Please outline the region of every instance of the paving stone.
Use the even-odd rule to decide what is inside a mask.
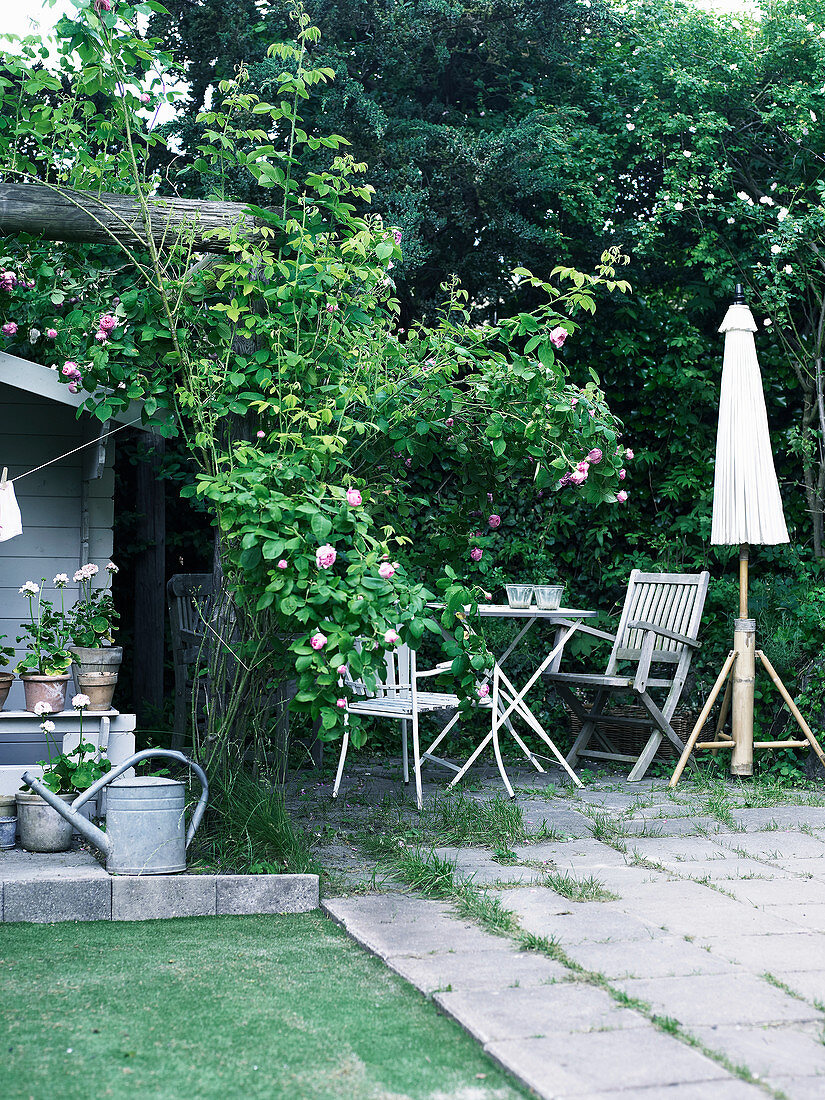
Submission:
[[[595,839],[589,838],[572,840],[568,842],[542,842],[514,847],[517,859],[553,863],[560,868],[585,868],[589,870],[609,866],[626,866],[626,860],[623,854]]]
[[[510,945],[508,950],[490,950],[440,953],[421,956],[392,956],[386,960],[393,969],[423,992],[429,994],[439,991],[477,991],[516,987],[530,988],[553,981],[567,979],[568,970],[559,963],[538,954],[518,952]]]
[[[768,1078],[767,1083],[778,1089],[791,1100],[821,1100],[825,1093],[825,1079],[821,1076],[802,1077],[798,1076],[779,1076]]]
[[[825,828],[825,807],[800,806],[784,804],[770,807],[740,808],[732,811],[732,818],[749,832],[763,830],[777,826],[781,828],[798,828],[802,825]]]
[[[541,881],[541,873],[536,870],[516,865],[505,865],[492,860],[489,851],[485,849],[446,847],[433,848],[433,853],[443,859],[456,862],[456,875],[477,885],[486,885],[500,883],[513,883],[526,884]]]
[[[529,828],[538,829],[543,824],[557,833],[567,837],[577,838],[589,836],[592,830],[589,821],[585,815],[554,803],[531,801],[520,803],[525,823]]]
[[[825,882],[814,880],[806,880],[795,877],[784,877],[767,880],[752,879],[748,880],[736,880],[726,883],[725,887],[741,900],[747,901],[756,906],[795,906],[807,904],[825,905]]]
[[[613,904],[656,929],[662,929],[674,934],[708,939],[717,936],[728,937],[732,927],[743,933],[778,933],[791,932],[796,924],[767,910],[759,910],[747,903],[737,901],[698,883],[681,882],[672,884],[673,892],[669,897],[665,892],[656,897],[653,885],[644,895],[640,890],[632,896]],[[677,889],[688,884],[705,893],[704,897],[679,897]]]
[[[504,951],[509,950],[509,941],[485,932],[473,923],[456,918],[445,903],[412,898],[406,895],[368,895],[364,897],[325,900],[321,906],[350,933],[370,950],[382,957],[407,955],[424,957],[447,952]]]
[[[652,870],[641,867],[626,866],[621,868],[605,868],[593,873],[595,878],[608,890],[618,895],[620,899],[632,896],[637,893],[644,893],[647,887],[653,884],[675,885],[682,880],[674,873]]]
[[[817,903],[810,904],[802,902],[803,903],[776,904],[767,906],[763,909],[766,914],[783,919],[793,925],[801,927],[808,931],[825,932],[825,904]]]
[[[609,980],[620,978],[650,978],[699,974],[716,974],[740,972],[735,964],[679,937],[665,936],[642,943],[590,943],[567,945],[564,950],[577,963],[588,969],[602,974]]]
[[[88,877],[108,879],[108,874],[95,857],[88,852],[80,850],[57,853],[31,853],[18,849],[0,851],[0,881],[6,881],[47,877],[52,878],[69,878]]]
[[[775,875],[785,873],[825,882],[825,860],[806,858],[788,858],[782,860],[780,864],[763,864],[766,872]]]
[[[590,1100],[596,1090],[619,1090],[606,1093],[618,1100],[625,1100],[628,1089],[637,1089],[651,1098],[670,1097],[670,1086],[688,1083],[702,1083],[704,1099],[717,1096],[716,1087],[733,1079],[718,1064],[672,1037],[660,1032],[648,1025],[630,1031],[611,1031],[594,1034],[553,1034],[539,1038],[492,1042],[485,1049],[542,1096],[555,1098],[586,1097]]]
[[[637,853],[644,858],[664,865],[689,863],[698,860],[724,859],[732,854],[717,843],[705,837],[698,837],[691,838],[682,837],[652,838],[638,838],[628,843],[628,853]]]
[[[754,859],[736,857],[728,858],[724,854],[722,858],[692,861],[688,864],[668,864],[669,869],[682,876],[688,876],[695,880],[706,878],[724,885],[728,880],[755,878],[766,880],[785,878],[790,880],[799,876],[784,866],[771,865]]]
[[[825,1005],[825,969],[797,970],[783,970],[773,967],[765,967],[766,971],[793,990],[797,995],[802,997],[810,1003],[816,1005]],[[825,966],[825,953],[816,958],[811,958],[810,962],[811,966]]]
[[[688,977],[669,977],[646,979],[621,980],[616,984],[630,995],[649,1003],[656,1013],[676,1018],[690,1030],[694,1025],[735,1024],[745,1025],[818,1020],[822,1015],[808,1005],[790,996],[761,979],[749,974],[740,972],[732,974],[700,975]]]
[[[507,907],[519,916],[522,928],[537,935],[558,936],[564,945],[584,942],[645,941],[654,938],[656,934],[645,921],[636,919],[618,910],[615,903],[581,903],[571,902],[542,887],[515,888],[500,895]]]
[[[160,918],[216,915],[216,876],[202,875],[165,875],[161,876],[115,876],[112,880],[112,920],[139,921]]]
[[[802,970],[812,967],[818,968],[821,960],[825,960],[825,935],[795,930],[783,935],[739,935],[735,937],[715,937],[707,941],[711,953],[718,957],[737,962],[753,973]]]
[[[307,912],[319,906],[319,876],[309,874],[279,875],[226,875],[216,876],[216,915],[239,915],[289,913]]]
[[[587,1100],[712,1100],[764,1100],[766,1093],[756,1085],[752,1085],[732,1077],[726,1077],[707,1082],[695,1082],[686,1084],[667,1086],[661,1089],[655,1086],[643,1088],[603,1092],[591,1092],[587,1094]]]
[[[750,856],[769,861],[775,860],[784,863],[788,858],[803,859],[825,859],[825,841],[801,832],[773,831],[757,833],[741,833],[720,838],[720,844],[729,849],[735,849]]]
[[[825,1073],[825,1048],[819,1040],[821,1029],[819,1024],[793,1026],[783,1025],[768,1027],[727,1025],[691,1027],[690,1031],[710,1049],[722,1053],[736,1063],[744,1065],[761,1078],[769,1078],[777,1075],[806,1076]]]
[[[8,922],[20,921],[42,923],[69,921],[111,920],[111,878],[104,872],[104,878],[93,875],[69,877],[57,876],[50,878],[26,879],[22,878],[5,882],[3,892],[3,921]]]
[[[634,1030],[647,1027],[647,1021],[638,1013],[619,1007],[607,993],[590,985],[573,982],[559,983],[531,988],[506,988],[493,991],[436,993],[433,998],[443,1009],[456,1019],[482,1044],[505,1039],[529,1038],[578,1031],[603,1031],[616,1028]]]

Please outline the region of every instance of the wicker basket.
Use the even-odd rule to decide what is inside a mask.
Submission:
[[[599,723],[598,730],[602,731],[610,740],[619,754],[637,755],[652,732],[652,727],[640,724],[637,728],[613,724],[608,720]],[[695,716],[685,710],[677,710],[671,720],[671,725],[679,738],[685,743],[695,724]],[[628,706],[615,706],[609,711],[618,717],[644,719],[648,714],[642,707]],[[675,747],[666,736],[662,741],[656,752],[656,758],[666,758],[677,759],[678,755]],[[583,726],[580,718],[565,705],[571,735],[574,741]],[[590,745],[596,747],[594,739]]]

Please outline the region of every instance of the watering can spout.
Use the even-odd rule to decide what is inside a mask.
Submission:
[[[105,855],[109,854],[109,842],[106,834],[51,791],[39,780],[33,776],[29,772],[25,772],[22,777],[23,781],[37,794],[47,802],[63,817],[72,823],[73,827],[91,843],[101,850]],[[85,797],[75,801],[86,801]]]

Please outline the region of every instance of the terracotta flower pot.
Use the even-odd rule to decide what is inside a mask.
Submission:
[[[115,672],[110,674],[81,673],[76,676],[76,683],[79,692],[85,694],[90,700],[89,706],[85,708],[85,714],[104,713],[111,709],[112,699],[119,675]]]
[[[25,709],[30,712],[34,712],[36,703],[45,702],[51,707],[51,713],[59,713],[65,709],[67,685],[70,678],[70,673],[57,676],[47,676],[35,674],[25,674],[20,677],[24,685]]]
[[[89,697],[90,703],[86,713],[100,713],[110,710],[123,652],[121,646],[113,646],[94,648],[90,647],[72,646],[68,648],[73,656],[72,669],[77,690]]]
[[[14,679],[14,675],[10,673],[4,673],[0,672],[0,710],[2,710],[5,704],[12,683]]]

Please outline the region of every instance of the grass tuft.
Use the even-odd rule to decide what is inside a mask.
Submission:
[[[543,885],[549,886],[557,893],[572,901],[580,902],[593,901],[606,901],[617,900],[618,896],[608,890],[592,874],[586,878],[579,878],[566,872],[550,871],[544,871]]]

